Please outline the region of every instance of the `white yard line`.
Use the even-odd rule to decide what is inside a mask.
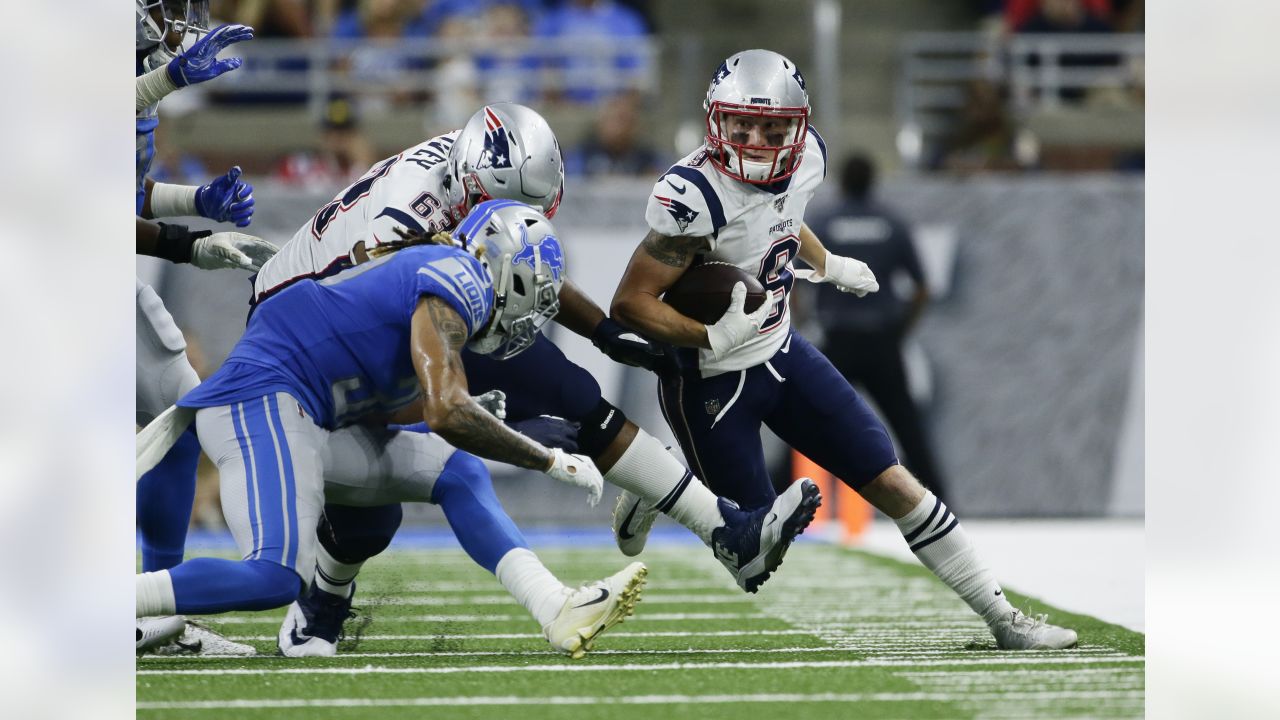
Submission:
[[[405,607],[428,606],[519,605],[510,594],[478,594],[460,597],[454,597],[431,595],[406,595],[390,596],[387,603]],[[644,593],[643,598],[646,605],[659,604],[751,604],[754,600],[742,592],[736,595],[718,594],[667,594],[649,591]],[[361,605],[357,600],[356,605]]]
[[[511,621],[534,622],[528,613],[496,613],[479,615],[467,614],[385,615],[375,615],[375,621],[390,623],[505,622]],[[771,619],[771,616],[761,613],[643,613],[628,618],[628,622],[641,621],[733,620],[752,620]],[[222,625],[280,625],[281,618],[242,616],[219,616],[211,619],[213,624]]]
[[[621,704],[630,705],[770,703],[856,703],[879,702],[976,702],[1041,700],[1121,700],[1142,699],[1142,693],[1133,691],[1095,691],[1008,693],[981,695],[966,693],[912,692],[902,693],[856,693],[720,695],[661,695],[590,697],[577,696],[496,696],[389,698],[355,698],[141,702],[136,707],[141,710],[258,709],[277,709],[323,707],[410,707],[512,705],[600,705]]]
[[[545,672],[555,673],[570,672],[688,671],[697,670],[750,669],[768,670],[913,666],[1079,664],[1144,662],[1145,658],[1131,656],[1109,657],[1033,657],[1017,656],[997,658],[920,660],[916,659],[901,660],[873,659],[840,661],[639,663],[608,665],[567,664],[510,666],[506,665],[448,667],[391,667],[367,666],[356,668],[329,667],[275,668],[244,668],[137,670],[135,675],[190,675],[213,676],[252,675],[312,675],[421,674],[425,675],[448,674],[483,674]]]

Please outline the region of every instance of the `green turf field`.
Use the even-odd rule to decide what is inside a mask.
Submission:
[[[698,545],[652,548],[641,557],[650,567],[649,583],[635,616],[597,640],[594,652],[576,662],[552,651],[529,616],[484,572],[457,550],[398,551],[370,562],[359,582],[361,616],[349,622],[339,658],[289,661],[272,655],[282,610],[222,616],[210,624],[231,637],[252,642],[265,655],[248,659],[144,658],[137,661],[137,705],[139,718],[509,718],[519,720],[550,718],[698,718],[893,718],[1141,717],[1144,697],[1144,635],[1090,618],[1059,612],[1043,602],[1008,593],[1025,610],[1050,613],[1052,621],[1078,629],[1081,641],[1077,650],[1024,653],[999,653],[979,620],[923,568],[818,543],[794,547],[783,567],[755,597],[740,592],[713,557]],[[622,569],[625,559],[613,549],[544,549],[538,554],[562,580],[575,585]]]

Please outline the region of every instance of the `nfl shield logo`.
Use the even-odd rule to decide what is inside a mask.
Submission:
[[[722,407],[720,401],[717,397],[716,399],[707,400],[705,403],[705,409],[707,414],[713,416],[717,415]]]
[[[783,212],[786,202],[787,196],[783,195],[778,197],[773,203],[773,206],[776,212],[780,214]]]

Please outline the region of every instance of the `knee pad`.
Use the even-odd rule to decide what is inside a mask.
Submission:
[[[606,400],[602,399],[593,410],[581,418],[578,439],[579,448],[582,453],[594,458],[606,449],[618,435],[627,421],[625,414]]]
[[[303,582],[297,573],[289,568],[267,560],[248,560],[243,563],[257,576],[259,593],[256,604],[263,609],[267,609],[286,606],[295,601],[302,594]]]
[[[346,564],[357,564],[376,556],[388,547],[403,519],[403,510],[399,503],[374,507],[354,507],[327,505],[321,517],[317,533],[320,543],[333,559]]]
[[[478,457],[464,451],[456,451],[446,463],[432,489],[432,502],[438,505],[444,504],[451,493],[468,492],[474,495],[483,492],[493,494],[491,477],[488,469]]]

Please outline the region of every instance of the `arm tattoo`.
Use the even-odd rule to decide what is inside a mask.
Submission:
[[[432,296],[428,301],[428,308],[432,321],[440,336],[453,351],[457,352],[464,346],[468,338],[468,333],[464,322],[457,312],[444,301]]]
[[[443,439],[458,448],[486,458],[520,467],[544,471],[548,463],[546,449],[522,435],[510,429],[478,405],[468,394],[465,400],[451,407],[445,423],[434,429]],[[447,345],[449,353],[446,362],[453,373],[466,377],[460,353],[468,338],[466,327],[460,316],[443,300],[433,297],[427,300],[429,315],[441,339]]]
[[[443,439],[458,448],[486,458],[524,468],[545,471],[549,462],[546,449],[519,433],[509,428],[472,401],[457,406],[451,411],[447,428],[437,431]]]
[[[693,254],[708,247],[705,238],[689,236],[666,236],[651,230],[642,242],[643,247],[649,255],[663,264],[673,267],[682,268],[691,262]]]

